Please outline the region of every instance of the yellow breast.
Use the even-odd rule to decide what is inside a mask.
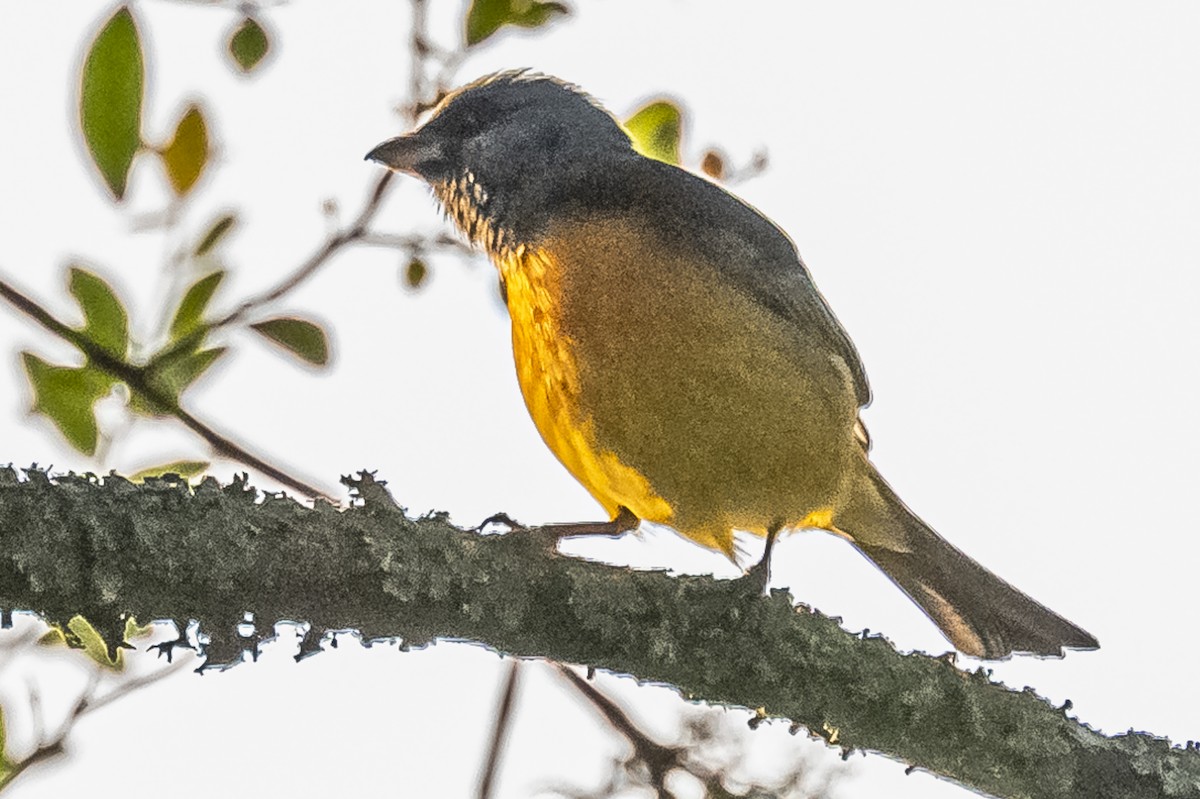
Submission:
[[[597,443],[592,422],[579,405],[580,382],[570,337],[561,328],[561,274],[558,263],[545,251],[520,245],[495,260],[505,283],[512,328],[513,351],[519,384],[530,415],[549,449],[612,516],[621,506],[626,507],[640,519],[669,524],[673,514],[670,505],[654,491],[645,477]]]

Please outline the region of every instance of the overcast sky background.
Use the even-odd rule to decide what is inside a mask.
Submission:
[[[778,4],[615,0],[585,5],[541,33],[505,33],[462,66],[462,82],[499,68],[530,66],[580,84],[620,116],[661,92],[685,101],[691,115],[684,148],[694,164],[705,146],[718,144],[736,164],[767,148],[770,169],[734,189],[788,231],[863,357],[876,399],[863,416],[874,438],[873,460],[908,503],[961,549],[1098,637],[1103,649],[1058,660],[1019,658],[990,666],[1011,687],[1029,686],[1108,734],[1139,728],[1180,741],[1199,738],[1195,595],[1200,385],[1198,361],[1200,280],[1200,7],[1190,3],[880,2]],[[467,525],[501,509],[526,522],[596,518],[599,509],[545,449],[523,408],[512,370],[506,319],[489,264],[441,258],[422,292],[405,291],[394,251],[347,251],[280,306],[327,322],[337,358],[328,374],[312,374],[239,335],[223,369],[186,397],[195,413],[336,491],[338,474],[373,468],[414,512],[440,508]],[[102,779],[181,798],[287,788],[297,795],[463,795],[472,790],[503,670],[496,655],[477,647],[442,644],[419,654],[345,646],[295,666],[283,651],[224,674],[182,675],[92,715],[76,729],[70,759],[22,778],[14,797],[58,797]],[[151,65],[144,129],[164,139],[188,99],[205,98],[221,157],[198,191],[179,234],[194,238],[220,209],[237,208],[243,222],[224,250],[231,272],[218,306],[275,283],[324,241],[323,199],[334,198],[348,218],[377,174],[361,155],[402,128],[393,110],[407,82],[407,3],[293,1],[265,13],[277,49],[253,81],[232,75],[220,50],[237,17],[230,11],[168,1],[138,5]],[[168,284],[160,265],[176,239],[130,231],[136,217],[164,207],[163,177],[149,158],[136,165],[127,207],[113,209],[83,157],[74,116],[82,49],[110,10],[98,4],[9,2],[0,6],[0,272],[67,319],[75,313],[63,290],[67,263],[85,262],[119,287],[141,332],[151,331]],[[906,598],[844,542],[809,531],[786,538],[777,550],[772,582],[857,630],[881,631],[901,648],[943,652],[949,645]],[[70,351],[5,308],[0,313],[0,463],[125,471],[206,451],[170,425],[137,424],[98,465],[68,450],[45,420],[33,418],[18,349],[64,360]],[[587,786],[620,748],[540,665],[530,669],[498,795],[518,798],[555,779]],[[636,538],[570,544],[570,550],[617,562],[736,576],[733,566],[660,528]],[[963,791],[884,760],[860,759],[838,796],[961,796]],[[440,216],[423,188],[407,180],[378,223],[388,231],[439,230]],[[652,730],[669,731],[677,705],[666,691],[607,680]],[[446,42],[464,6],[439,2],[432,26]],[[17,718],[25,684],[10,674],[0,694]],[[788,743],[778,728],[760,736],[763,757]],[[225,480],[242,467],[222,462],[212,470]]]

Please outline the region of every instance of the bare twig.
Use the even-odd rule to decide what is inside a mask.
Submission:
[[[30,626],[18,634],[8,635],[0,640],[0,672],[4,669],[12,659],[35,643],[40,636],[35,627]],[[0,751],[0,757],[4,754]]]
[[[466,44],[460,40],[455,47],[447,49],[439,46],[427,36],[426,25],[428,0],[410,0],[413,19],[410,40],[411,61],[409,79],[409,99],[396,109],[412,127],[424,112],[436,106],[449,90],[451,78],[468,55]],[[437,63],[438,67],[432,78],[426,75],[427,64],[432,61]]]
[[[378,178],[369,194],[366,202],[353,222],[329,237],[323,245],[291,274],[274,287],[241,303],[235,310],[208,325],[209,331],[236,323],[261,306],[273,302],[294,289],[312,275],[343,247],[362,238],[367,232],[367,226],[377,212],[394,173],[385,170]]]
[[[626,738],[633,747],[635,758],[645,764],[649,772],[650,783],[659,797],[666,797],[665,781],[668,774],[676,768],[686,768],[684,757],[687,750],[661,745],[642,732],[618,705],[564,664],[555,664],[558,672],[594,706],[616,731]]]
[[[754,178],[765,172],[769,165],[768,154],[765,149],[760,149],[752,154],[750,161],[741,166],[729,168],[727,174],[720,180],[724,185],[731,186],[745,182]]]
[[[105,695],[97,698],[95,693],[99,683],[99,671],[94,671],[90,677],[88,687],[83,691],[57,733],[50,739],[44,739],[40,694],[31,686],[29,695],[34,727],[34,738],[37,743],[32,753],[18,761],[7,761],[8,770],[0,772],[0,792],[30,768],[64,753],[67,737],[80,718],[89,712],[99,709],[141,688],[161,680],[190,665],[185,660],[167,667],[125,682]]]
[[[411,126],[415,124],[423,110],[424,78],[425,63],[432,51],[426,32],[427,22],[427,0],[410,0],[412,19],[410,34],[410,64],[409,91],[410,101],[403,109],[407,123]]]
[[[86,348],[91,342],[81,333],[59,321],[39,305],[6,282],[0,279],[0,296],[45,328],[56,335],[74,345],[86,354]]]
[[[595,792],[583,793],[555,787],[554,793],[573,799],[600,799],[623,794],[631,784],[627,781],[630,775],[636,776],[635,785],[652,788],[659,799],[670,799],[676,795],[666,787],[666,777],[675,770],[689,774],[704,786],[705,796],[729,796],[723,782],[736,765],[744,761],[744,752],[738,746],[724,758],[713,760],[714,752],[698,755],[698,750],[706,745],[710,750],[719,737],[715,708],[709,708],[687,721],[682,742],[675,746],[665,746],[654,741],[635,724],[621,708],[593,685],[562,664],[555,664],[557,669],[601,714],[616,731],[629,741],[634,750],[632,757],[616,761],[609,783]],[[786,774],[768,783],[752,782],[746,795],[768,797],[797,796],[802,789],[804,796],[824,796],[835,775],[831,769],[822,777],[807,759],[801,758]],[[636,764],[645,765],[644,774],[630,768]],[[819,774],[814,782],[812,774]]]
[[[159,681],[175,673],[193,665],[186,660],[181,661],[170,664],[166,667],[140,677],[125,681],[111,691],[97,698],[93,695],[86,696],[80,707],[77,715],[82,715],[88,712],[97,710],[114,702],[135,691]]]
[[[483,773],[481,777],[478,795],[479,799],[490,799],[500,758],[511,723],[512,712],[521,666],[520,659],[513,658],[497,712],[496,721]]]
[[[455,251],[464,254],[470,254],[474,252],[469,245],[458,238],[445,233],[440,233],[433,237],[422,234],[413,234],[409,235],[371,232],[366,232],[357,240],[360,245],[395,249],[409,252],[414,254],[435,248]]]
[[[145,368],[125,361],[99,346],[87,336],[63,323],[31,299],[0,278],[0,296],[52,333],[70,343],[82,352],[91,364],[124,383],[132,390],[146,398],[156,409],[175,418],[201,438],[219,455],[241,463],[306,496],[331,500],[327,493],[318,489],[272,465],[207,425],[182,408],[178,401],[153,385]]]
[[[386,170],[377,179],[355,219],[347,226],[333,232],[320,247],[289,275],[271,288],[242,302],[231,312],[204,326],[203,331],[207,332],[241,322],[254,311],[279,299],[310,278],[340,250],[353,243],[400,248],[415,253],[428,246],[431,240],[422,235],[400,236],[368,231],[395,174]],[[413,19],[410,38],[411,63],[409,89],[410,101],[400,109],[409,125],[414,125],[421,114],[439,99],[451,74],[465,56],[464,50],[443,51],[431,42],[426,32],[427,0],[410,0]],[[470,253],[469,247],[456,239],[443,233],[431,239],[434,246]],[[431,58],[439,60],[442,65],[431,91],[426,88],[425,62]],[[191,342],[179,341],[158,356],[168,361],[188,346]]]

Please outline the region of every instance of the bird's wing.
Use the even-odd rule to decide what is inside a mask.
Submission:
[[[719,186],[676,167],[640,157],[623,172],[625,192],[634,187],[647,212],[666,206],[673,212],[661,216],[671,220],[680,239],[702,249],[728,282],[795,328],[798,334],[816,339],[844,362],[852,377],[858,405],[866,406],[872,398],[866,374],[855,346],[816,287],[789,237],[763,214]]]

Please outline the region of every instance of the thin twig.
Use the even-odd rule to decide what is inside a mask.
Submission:
[[[219,455],[239,462],[304,495],[314,499],[319,498],[336,504],[336,500],[329,494],[312,486],[268,463],[197,419],[177,404],[170,408],[170,414],[203,439]]]
[[[99,699],[94,698],[99,681],[99,670],[92,673],[88,686],[78,699],[56,735],[51,740],[43,740],[40,696],[34,687],[30,689],[30,702],[35,728],[35,738],[38,742],[34,751],[20,761],[4,761],[8,769],[0,773],[0,792],[29,768],[63,753],[67,736],[81,717],[89,712],[99,709],[141,688],[161,680],[191,665],[182,660],[177,663],[138,678],[127,681]]]
[[[338,231],[329,237],[326,242],[290,275],[274,287],[241,303],[236,309],[207,326],[211,330],[227,326],[240,321],[257,308],[274,301],[291,291],[311,276],[343,247],[362,238],[367,232],[367,226],[377,212],[394,174],[390,171],[384,171],[377,180],[370,193],[366,202],[355,219],[349,226]]]
[[[743,183],[761,175],[769,166],[768,152],[764,149],[760,149],[752,154],[750,161],[744,165],[730,168],[726,175],[719,180],[724,186],[733,186]]]
[[[48,330],[82,350],[90,343],[84,335],[59,321],[42,307],[0,278],[0,295],[11,304]]]
[[[70,343],[82,352],[91,364],[124,383],[132,390],[146,398],[153,407],[165,414],[175,418],[204,440],[219,455],[241,463],[306,496],[333,501],[328,494],[283,471],[255,455],[184,410],[176,399],[161,391],[151,383],[146,368],[125,361],[99,346],[83,333],[64,324],[31,299],[0,278],[0,296],[52,333]]]
[[[516,693],[521,666],[520,659],[513,658],[497,712],[496,721],[483,773],[481,777],[478,795],[479,799],[490,799],[492,792],[501,754],[511,724],[512,710]]]
[[[158,670],[140,677],[126,681],[111,691],[97,699],[91,696],[86,697],[78,715],[97,710],[114,702],[135,691],[159,681],[179,671],[192,666],[186,659],[181,661],[169,664],[167,668]]]
[[[409,83],[410,104],[404,108],[406,120],[410,126],[414,125],[423,110],[422,102],[425,62],[431,51],[426,33],[427,21],[427,0],[410,0],[412,15],[410,39],[410,51],[411,57]]]
[[[17,634],[6,636],[0,642],[0,673],[4,670],[12,659],[36,642],[41,635],[31,625]]]
[[[686,768],[683,759],[686,750],[662,745],[653,740],[638,728],[625,712],[614,702],[564,664],[555,664],[557,671],[593,705],[617,732],[626,738],[634,748],[635,757],[645,764],[650,773],[651,784],[660,796],[664,795],[665,777],[676,768]]]
[[[450,250],[469,255],[474,254],[471,246],[457,237],[444,233],[440,233],[433,237],[422,234],[413,234],[409,235],[373,232],[369,230],[358,239],[359,245],[395,249],[416,253],[435,248]]]
[[[367,200],[352,223],[331,235],[324,244],[292,273],[274,287],[243,302],[228,314],[207,325],[208,330],[229,326],[242,320],[253,311],[280,298],[308,279],[335,254],[346,245],[369,238],[378,241],[379,234],[368,233],[368,226],[377,213],[394,175],[391,171],[384,171],[377,180],[369,194]],[[439,55],[426,34],[427,0],[410,0],[413,19],[410,38],[410,49],[412,59],[409,91],[413,101],[403,109],[409,125],[415,124],[425,106],[422,96],[425,92],[424,61],[432,55]],[[451,246],[439,236],[437,244]],[[444,58],[447,63],[453,62],[451,58]]]
[[[367,232],[359,240],[360,245],[408,251],[420,250],[426,242],[426,237],[418,234],[407,235]]]

